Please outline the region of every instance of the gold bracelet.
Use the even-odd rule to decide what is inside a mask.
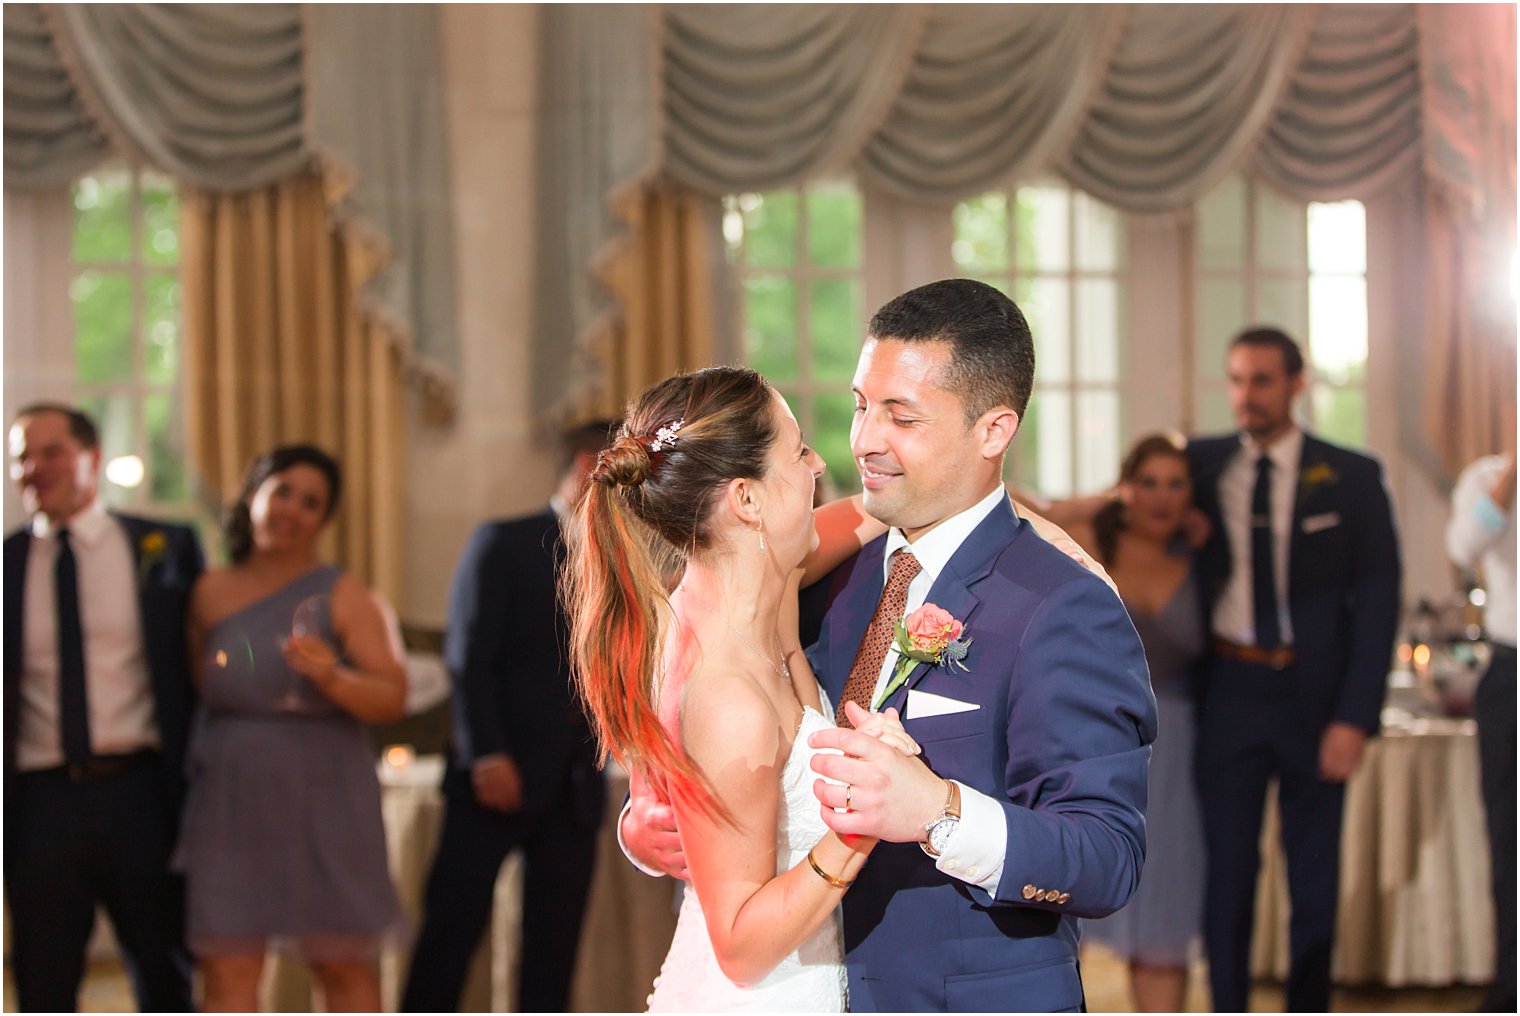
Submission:
[[[816,874],[831,886],[841,889],[847,889],[854,884],[855,879],[845,880],[831,876],[822,869],[814,858],[812,848],[807,854],[807,860]]]

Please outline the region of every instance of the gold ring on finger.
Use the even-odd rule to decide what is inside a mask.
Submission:
[[[845,794],[845,806],[847,812],[851,809],[851,805],[852,785],[846,783]]]

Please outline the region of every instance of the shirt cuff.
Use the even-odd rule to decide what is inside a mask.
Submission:
[[[955,780],[961,787],[962,818],[942,854],[936,861],[936,867],[943,872],[995,895],[1005,863],[1007,843],[1007,825],[1002,806],[994,799]]]
[[[1501,534],[1507,526],[1507,520],[1506,513],[1498,507],[1490,494],[1484,493],[1475,502],[1473,511],[1477,522],[1486,532],[1495,535]]]
[[[646,866],[634,857],[629,850],[624,841],[622,830],[622,822],[631,810],[631,800],[625,802],[616,821],[615,829],[617,844],[627,860],[640,871],[652,877],[664,877],[664,872]]]

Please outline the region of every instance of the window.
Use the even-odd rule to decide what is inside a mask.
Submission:
[[[101,428],[106,496],[114,505],[191,516],[182,437],[180,382],[181,289],[179,274],[178,198],[171,180],[116,162],[80,178],[73,188],[72,278],[70,292],[74,324],[74,378],[77,403],[94,417]]]
[[[1035,338],[1037,365],[1034,394],[1008,461],[1011,479],[1050,498],[1106,488],[1112,481],[1122,450],[1127,304],[1127,230],[1124,216],[1116,210],[1059,182],[1042,181],[984,194],[954,207],[952,257],[957,270],[1002,289],[1023,309]]]
[[[1306,423],[1329,439],[1359,447],[1366,442],[1366,398],[1367,328],[1365,211],[1358,201],[1306,205],[1280,195],[1261,184],[1239,177],[1227,179],[1202,199],[1197,207],[1194,368],[1196,417],[1200,431],[1234,430],[1223,378],[1223,363],[1229,340],[1247,325],[1266,324],[1281,328],[1304,346],[1309,370],[1308,396],[1300,407]]]
[[[854,404],[849,389],[865,327],[862,260],[862,200],[852,182],[830,179],[797,189],[732,196],[725,200],[724,232],[740,292],[739,308],[744,362],[771,380],[790,403],[806,438],[827,461],[827,474],[837,492],[854,492],[860,485],[848,444]]]

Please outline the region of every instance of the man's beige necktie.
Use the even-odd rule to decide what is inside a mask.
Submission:
[[[868,710],[886,655],[894,640],[898,623],[903,618],[911,582],[921,571],[920,564],[908,549],[901,549],[896,552],[877,607],[858,649],[836,711],[836,724],[847,728],[852,726],[845,716],[845,702],[854,701]]]

